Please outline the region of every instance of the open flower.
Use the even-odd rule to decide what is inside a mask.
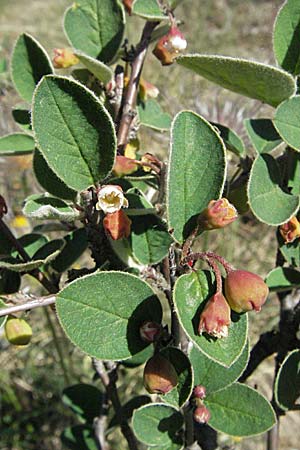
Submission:
[[[290,220],[279,227],[280,234],[281,234],[286,244],[287,243],[291,243],[296,239],[300,237],[300,224],[296,216],[293,216]]]
[[[209,299],[204,308],[201,314],[198,329],[199,334],[206,333],[214,337],[219,338],[224,338],[228,336],[228,330],[231,322],[230,313],[230,308],[224,296],[220,293],[216,293]]]
[[[121,187],[117,185],[104,185],[98,192],[98,201],[96,205],[96,210],[102,210],[105,214],[109,213],[113,213],[121,209],[122,207],[127,208],[128,206],[128,200],[124,197],[123,191]]]

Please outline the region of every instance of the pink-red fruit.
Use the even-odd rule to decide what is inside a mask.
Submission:
[[[199,334],[206,333],[214,337],[219,338],[224,338],[228,336],[228,329],[230,325],[231,321],[230,314],[230,308],[224,296],[220,293],[216,293],[209,299],[204,308],[200,316],[200,320],[199,324],[198,329]]]
[[[140,338],[146,342],[151,343],[157,340],[161,333],[162,328],[161,325],[155,322],[147,321],[146,321],[141,325],[140,330]]]
[[[203,405],[201,406],[200,406],[195,409],[193,417],[196,422],[202,424],[208,423],[208,420],[209,422],[211,416],[210,412],[207,408],[207,407]]]
[[[116,158],[114,166],[112,171],[114,176],[120,177],[134,173],[138,168],[138,166],[133,159],[127,157],[122,155],[117,155]]]
[[[166,394],[172,390],[178,383],[178,377],[174,367],[169,360],[159,354],[157,354],[148,360],[144,369],[144,374],[143,378],[145,387],[149,393],[154,394],[154,393],[162,395]]]
[[[240,270],[232,270],[227,276],[225,280],[225,296],[232,310],[238,313],[246,312],[252,310],[259,311],[266,300],[269,292],[269,288],[261,277],[248,271]]]
[[[223,228],[231,223],[237,219],[238,215],[236,208],[225,198],[222,198],[218,200],[211,200],[208,205],[206,209],[201,213],[198,219],[200,225],[203,230],[209,230]]]
[[[30,342],[32,335],[32,330],[29,324],[23,319],[11,317],[6,320],[5,326],[5,334],[7,339],[11,344],[18,345],[26,345]]]
[[[157,43],[152,53],[161,61],[162,65],[169,65],[173,63],[175,58],[181,54],[187,47],[187,42],[184,36],[176,26],[173,26],[166,35],[161,38]]]
[[[203,399],[206,397],[206,389],[205,387],[201,385],[196,385],[193,391],[194,397],[195,397],[202,400]]]

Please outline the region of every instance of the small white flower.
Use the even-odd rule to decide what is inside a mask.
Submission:
[[[179,35],[175,35],[170,38],[170,41],[173,48],[175,52],[180,52],[186,49],[187,45],[187,41],[182,37]]]
[[[99,190],[98,195],[98,201],[96,205],[96,210],[102,210],[105,214],[109,213],[113,213],[121,209],[122,207],[127,208],[128,206],[128,200],[124,197],[123,191],[121,187],[116,185],[106,185]]]

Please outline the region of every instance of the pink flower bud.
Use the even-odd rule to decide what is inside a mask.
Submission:
[[[218,200],[214,200],[210,201],[207,207],[200,215],[198,219],[199,223],[204,230],[209,230],[222,228],[228,225],[238,218],[238,214],[236,209],[226,198],[222,198]]]
[[[122,209],[121,209],[113,213],[107,214],[103,220],[103,226],[105,230],[110,236],[113,240],[117,240],[129,237],[131,230],[131,225],[132,221],[128,217]]]
[[[206,406],[202,405],[203,406],[200,406],[195,409],[193,417],[196,422],[202,424],[208,423],[208,420],[209,422],[211,416],[210,412]]]
[[[217,338],[228,337],[228,329],[231,322],[230,313],[230,308],[224,296],[220,293],[216,293],[209,299],[204,308],[201,314],[200,319],[198,330],[199,334],[206,333]]]
[[[194,397],[201,399],[201,400],[205,398],[206,396],[206,389],[205,387],[201,385],[196,385],[193,391]]]
[[[5,334],[7,339],[11,344],[18,345],[26,345],[30,342],[32,335],[32,330],[29,324],[23,319],[11,317],[6,320],[5,326]]]
[[[300,224],[297,218],[298,217],[293,216],[288,222],[280,226],[279,230],[286,244],[287,243],[291,243],[296,239],[300,237]]]
[[[156,393],[163,395],[167,393],[173,389],[178,383],[178,377],[174,367],[168,360],[159,354],[157,354],[148,360],[144,369],[144,385],[148,392],[152,394]]]
[[[115,163],[113,169],[113,175],[120,177],[134,173],[138,168],[138,166],[134,161],[134,160],[125,156],[119,155],[116,158]]]
[[[131,15],[132,11],[132,5],[134,0],[122,0],[124,6],[129,15]]]
[[[155,322],[147,321],[146,321],[141,325],[140,329],[140,333],[141,339],[147,342],[151,343],[157,340],[161,333],[162,328],[161,325]]]
[[[226,298],[232,310],[238,313],[246,312],[251,310],[260,311],[261,307],[265,302],[269,293],[269,289],[262,278],[259,276],[250,272],[241,270],[234,270],[230,272],[225,280],[225,292]]]
[[[54,50],[54,54],[53,63],[54,67],[60,69],[65,68],[63,69],[70,67],[79,63],[79,60],[75,55],[72,50],[71,50],[67,48],[63,48],[61,49],[55,48]]]
[[[169,65],[173,63],[175,58],[181,54],[187,47],[187,42],[183,34],[179,30],[176,26],[173,26],[166,35],[161,38],[157,43],[152,53],[161,61],[162,65]]]
[[[158,94],[159,94],[159,90],[156,86],[142,78],[140,79],[139,90],[139,94],[142,101],[146,101],[148,97],[153,98],[157,98]]]

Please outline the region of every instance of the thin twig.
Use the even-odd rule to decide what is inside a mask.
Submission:
[[[31,310],[39,307],[43,307],[51,305],[55,303],[56,299],[56,297],[52,295],[53,296],[51,296],[36,298],[34,300],[24,303],[18,305],[5,307],[0,309],[0,317],[7,315],[18,313],[18,312]]]
[[[164,291],[168,301],[170,307],[171,315],[171,333],[174,340],[174,346],[179,347],[181,334],[180,329],[181,329],[174,303],[173,298],[173,294],[172,294],[174,283],[175,285],[176,264],[174,260],[175,256],[174,248],[175,247],[171,246],[169,251],[169,255],[163,261],[163,273],[168,285],[168,286]]]

